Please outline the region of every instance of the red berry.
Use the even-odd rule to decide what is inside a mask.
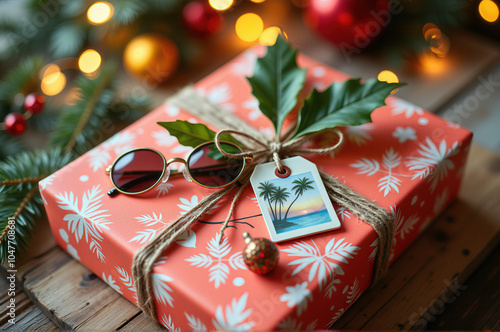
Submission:
[[[10,135],[20,135],[26,130],[27,126],[26,120],[24,116],[22,114],[18,113],[11,113],[6,116],[4,121],[6,130]]]
[[[205,3],[198,1],[190,1],[184,8],[182,14],[183,21],[186,28],[193,35],[202,38],[210,36],[221,30],[223,23],[223,18],[220,14]]]
[[[42,112],[43,110],[45,98],[43,96],[36,93],[32,93],[28,95],[27,95],[24,102],[24,107],[25,109],[33,114],[37,114]]]

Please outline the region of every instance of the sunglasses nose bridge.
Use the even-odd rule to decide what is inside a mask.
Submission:
[[[170,164],[178,162],[179,163],[181,163],[187,166],[187,162],[184,159],[180,158],[171,158],[173,159],[169,159],[166,164],[167,166],[167,168]]]

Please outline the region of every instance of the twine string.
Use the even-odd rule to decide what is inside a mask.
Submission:
[[[338,141],[331,146],[323,148],[306,148],[302,146],[310,139],[312,135],[306,135],[292,140],[280,141],[280,138],[271,141],[255,128],[248,124],[238,117],[221,109],[196,92],[193,87],[187,87],[167,100],[171,105],[175,105],[190,113],[209,125],[225,128],[216,134],[215,143],[222,154],[230,158],[243,158],[253,159],[252,163],[245,168],[237,182],[215,191],[208,195],[189,211],[172,222],[153,239],[136,252],[133,259],[132,271],[137,291],[138,306],[150,317],[157,320],[154,304],[154,292],[152,278],[152,274],[157,260],[175,241],[214,206],[237,190],[232,200],[227,217],[217,236],[221,240],[237,203],[243,192],[249,183],[250,177],[256,165],[273,160],[280,170],[281,157],[290,157],[294,155],[303,153],[324,154],[337,151],[341,146],[344,140],[342,132],[337,129],[332,130],[338,137]],[[328,194],[333,202],[349,210],[374,228],[379,237],[379,243],[373,281],[378,280],[386,270],[389,258],[393,235],[394,221],[390,214],[383,208],[356,192],[327,173],[320,171],[321,176]],[[225,133],[239,135],[241,141],[248,150],[241,153],[232,154],[223,150],[220,144],[220,136]],[[289,130],[283,136],[284,140],[291,136],[293,131]]]

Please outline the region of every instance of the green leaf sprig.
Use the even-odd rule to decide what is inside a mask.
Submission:
[[[247,78],[252,89],[252,93],[259,103],[259,107],[262,112],[274,125],[276,136],[280,137],[285,119],[296,106],[300,103],[299,115],[293,133],[289,139],[295,139],[306,135],[341,126],[355,126],[370,122],[372,112],[377,108],[385,105],[385,99],[396,89],[407,84],[404,83],[388,83],[372,79],[362,83],[360,78],[351,79],[341,82],[336,82],[323,91],[313,90],[303,102],[298,100],[298,95],[304,87],[307,69],[299,68],[296,61],[297,53],[280,35],[274,45],[269,47],[266,55],[257,59],[253,76]],[[204,142],[211,141],[215,138],[215,133],[202,124],[193,124],[186,121],[176,121],[174,122],[159,122],[160,125],[169,130],[170,134],[178,138],[180,144],[194,147]],[[236,140],[229,135],[225,135],[224,139],[238,144]]]

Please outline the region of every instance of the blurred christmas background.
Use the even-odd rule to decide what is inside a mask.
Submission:
[[[406,81],[410,86],[400,91],[399,96],[432,111],[439,111],[444,116],[452,107],[447,103],[481,73],[498,62],[498,41],[500,37],[499,0],[393,0],[203,0],[191,1],[169,0],[118,1],[58,0],[18,0],[0,2],[0,240],[6,236],[8,217],[16,216],[18,243],[22,249],[32,232],[36,218],[42,215],[42,200],[37,190],[37,182],[66,164],[157,106],[169,95],[186,84],[195,82],[254,44],[272,45],[279,33],[283,33],[301,51],[351,75],[364,78],[375,77],[388,82]],[[0,259],[5,259],[6,245],[4,240],[0,246]],[[225,98],[225,91],[220,91],[217,98]]]

